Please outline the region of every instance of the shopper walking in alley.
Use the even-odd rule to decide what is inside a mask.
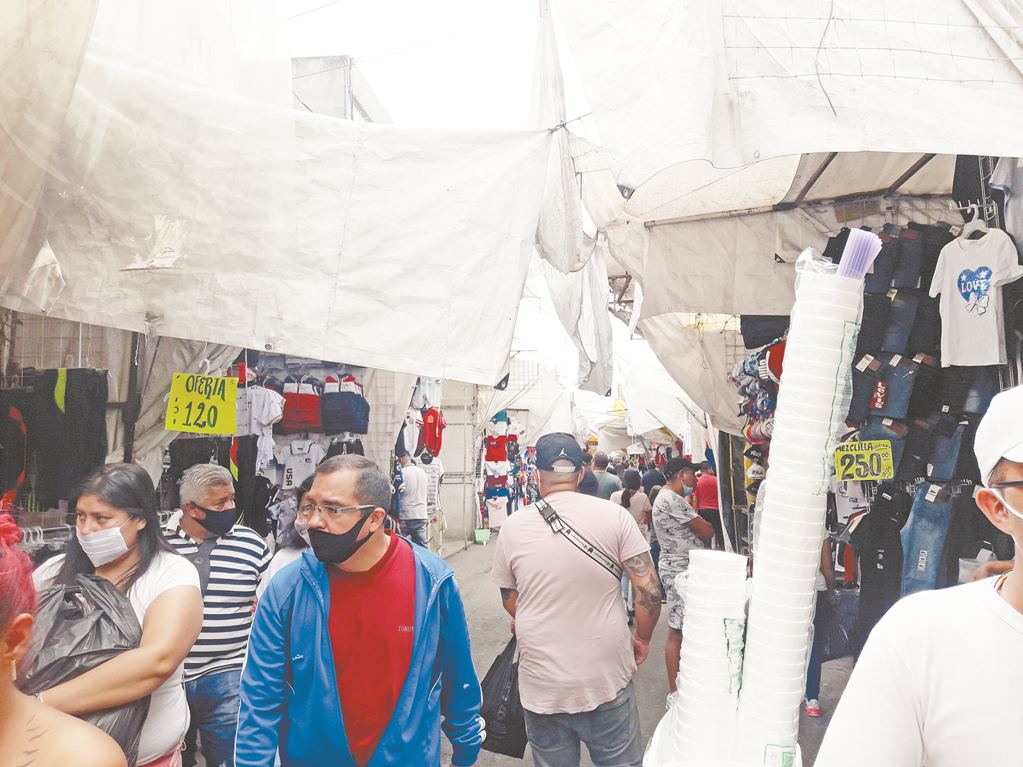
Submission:
[[[947,589],[914,593],[895,604],[875,626],[868,639],[825,736],[817,761],[822,766],[898,765],[904,767],[952,767],[1015,763],[1023,752],[1019,697],[1023,682],[1023,510],[1023,387],[1014,387],[995,396],[976,433],[975,452],[985,487],[977,492],[976,503],[995,527],[1012,536],[1015,544],[1016,569],[1000,576]]]
[[[154,486],[146,470],[134,464],[107,464],[98,469],[85,480],[73,506],[76,520],[75,535],[68,540],[65,554],[49,559],[32,574],[39,588],[53,584],[74,585],[79,574],[95,575],[110,582],[127,596],[143,629],[140,647],[122,653],[75,678],[42,692],[43,703],[74,716],[112,708],[149,698],[148,714],[142,729],[137,762],[139,766],[179,767],[181,747],[188,725],[189,714],[183,684],[184,661],[200,632],[203,612],[199,576],[194,565],[174,551],[161,534]]]
[[[696,465],[686,459],[672,458],[665,466],[666,482],[658,494],[652,510],[653,524],[660,547],[658,570],[666,595],[668,611],[668,634],[665,650],[665,659],[670,693],[674,693],[679,670],[682,639],[683,603],[676,586],[676,577],[688,570],[689,551],[713,540],[714,528],[696,512],[686,499],[696,487]]]
[[[180,491],[181,510],[170,518],[165,531],[166,539],[176,550],[194,564],[198,570],[204,606],[203,628],[185,663],[184,681],[190,714],[190,726],[185,740],[184,767],[193,767],[197,761],[197,748],[201,748],[206,767],[232,767],[238,710],[238,689],[258,587],[271,559],[269,548],[254,530],[236,523],[235,488],[230,470],[217,464],[198,464],[184,471]]]
[[[271,581],[257,608],[242,680],[236,763],[240,767],[270,767],[279,748],[282,763],[293,767],[332,765],[440,765],[439,735],[442,728],[453,746],[452,765],[464,767],[475,763],[483,736],[480,686],[471,659],[468,632],[461,597],[450,568],[435,555],[384,529],[391,491],[390,479],[374,463],[359,455],[342,455],[322,462],[299,512],[308,522],[311,549]]]
[[[714,468],[706,461],[700,467],[700,474],[698,478],[693,499],[698,514],[712,526],[714,531],[714,544],[717,549],[725,550],[721,518],[719,507],[718,482]]]
[[[403,533],[420,546],[427,547],[429,522],[428,503],[429,482],[427,476],[421,467],[415,465],[407,454],[400,458],[402,480],[400,504],[400,523]]]
[[[630,513],[622,506],[576,492],[583,464],[581,447],[570,434],[557,433],[542,436],[536,445],[536,461],[541,500],[507,519],[496,545],[492,575],[507,611],[514,617],[519,651],[519,686],[534,763],[540,767],[574,767],[579,764],[581,743],[587,744],[593,763],[640,767],[644,750],[632,678],[638,665],[648,657],[650,638],[660,613],[660,587],[645,540]],[[631,633],[619,587],[619,573],[624,570],[637,591],[635,631]],[[579,548],[582,538],[596,551],[589,553]]]
[[[20,539],[20,531],[11,516],[0,512],[0,761],[5,764],[39,767],[126,767],[125,755],[115,741],[96,728],[46,705],[35,697],[23,694],[17,689],[18,668],[30,646],[33,630],[33,615],[38,597],[32,581],[32,564],[27,555],[16,546]]]
[[[613,493],[622,489],[622,484],[619,478],[614,474],[608,471],[610,461],[608,455],[603,452],[598,452],[594,455],[593,462],[593,470],[598,482],[598,489],[597,496],[608,501]]]

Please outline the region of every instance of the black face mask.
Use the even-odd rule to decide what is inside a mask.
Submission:
[[[233,508],[221,511],[210,510],[200,506],[198,504],[194,504],[197,509],[204,512],[205,518],[195,520],[209,531],[219,537],[227,535],[233,527],[237,518],[238,511],[237,508]]]
[[[367,536],[359,541],[358,537],[372,513],[368,513],[347,532],[338,534],[312,528],[308,530],[309,539],[314,553],[317,559],[326,564],[340,564],[351,558],[373,536]]]

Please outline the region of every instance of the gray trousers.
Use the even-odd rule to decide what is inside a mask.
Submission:
[[[536,767],[579,767],[581,752],[580,744],[585,743],[595,767],[642,767],[643,748],[638,707],[632,682],[612,700],[599,706],[592,711],[572,714],[539,714],[524,710],[528,738]]]

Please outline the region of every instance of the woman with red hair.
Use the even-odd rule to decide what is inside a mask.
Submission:
[[[20,693],[15,685],[18,664],[29,647],[37,598],[32,579],[32,565],[25,553],[14,547],[20,538],[20,532],[10,515],[0,513],[0,763],[38,767],[126,767],[125,755],[109,736],[92,726],[41,703],[35,698]]]

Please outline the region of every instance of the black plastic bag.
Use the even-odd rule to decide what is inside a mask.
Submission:
[[[823,640],[821,644],[821,661],[826,662],[853,654],[852,631],[858,611],[859,597],[858,591],[842,590],[832,596],[819,601],[818,605],[824,605],[825,614],[820,625],[823,630]]]
[[[524,713],[520,702],[518,680],[518,665],[515,661],[516,641],[513,637],[488,670],[482,682],[483,703],[481,714],[485,722],[486,738],[482,745],[485,750],[517,758],[523,758],[527,742]]]
[[[75,678],[126,651],[139,647],[143,631],[128,598],[106,580],[93,575],[79,575],[72,586],[53,586],[42,591],[31,645],[25,660],[26,674],[17,681],[22,692],[33,695]],[[149,697],[127,705],[86,714],[78,717],[106,732],[122,747],[130,767],[136,763],[141,731],[149,711]]]

